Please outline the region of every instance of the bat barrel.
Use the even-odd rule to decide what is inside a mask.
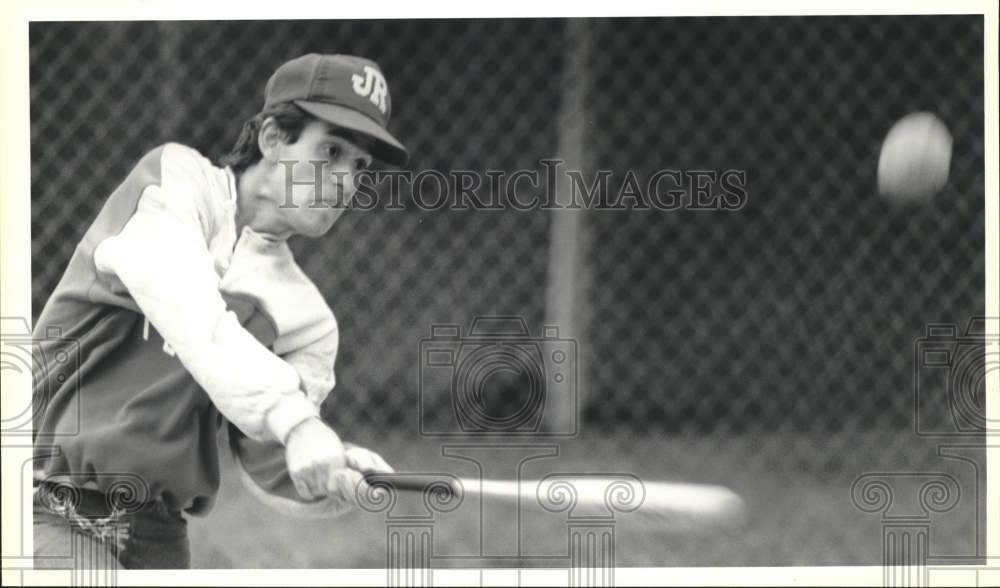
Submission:
[[[721,486],[658,482],[644,482],[635,477],[636,493],[630,497],[633,502],[618,504],[619,512],[631,521],[657,525],[658,530],[665,531],[730,528],[742,525],[746,519],[746,505],[741,497],[729,489]],[[407,473],[367,473],[364,478],[371,486],[379,486],[401,492],[438,492],[450,496],[475,494],[495,500],[517,500],[523,507],[545,502],[545,497],[552,489],[553,483],[546,480],[501,480],[455,479],[448,476]],[[609,507],[608,480],[595,477],[572,479],[573,507],[581,513],[594,512],[607,513]]]

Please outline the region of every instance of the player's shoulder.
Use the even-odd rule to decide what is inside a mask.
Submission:
[[[152,149],[144,155],[139,165],[157,166],[161,174],[167,174],[197,177],[214,175],[222,171],[196,149],[189,146],[174,142],[166,142]]]
[[[216,166],[196,149],[179,143],[167,142],[148,151],[141,159],[133,173],[139,175],[139,186],[156,185],[160,187],[157,198],[161,199],[166,207],[186,206],[196,211],[206,230],[211,231],[217,224],[217,220],[227,214],[227,205],[234,197],[231,176],[222,168]]]

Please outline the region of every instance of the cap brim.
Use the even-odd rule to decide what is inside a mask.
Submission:
[[[355,110],[342,106],[328,103],[299,100],[294,100],[295,104],[313,116],[337,126],[345,128],[368,136],[375,140],[375,146],[371,155],[377,159],[393,165],[400,166],[405,165],[408,159],[408,153],[404,146],[386,130],[371,118]]]

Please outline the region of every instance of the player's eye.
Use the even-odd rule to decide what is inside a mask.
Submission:
[[[336,145],[332,145],[327,150],[329,158],[332,160],[338,160],[342,152],[341,148]]]
[[[356,162],[356,167],[358,171],[364,171],[368,169],[370,165],[370,162],[363,158],[359,158]]]

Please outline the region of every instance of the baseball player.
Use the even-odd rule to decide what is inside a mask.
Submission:
[[[109,198],[78,246],[33,330],[41,357],[77,357],[63,368],[39,374],[35,381],[34,546],[37,567],[75,550],[84,567],[183,568],[191,566],[185,516],[206,516],[220,485],[220,436],[235,457],[244,483],[264,503],[294,516],[336,517],[354,506],[355,490],[364,491],[363,471],[392,472],[383,459],[367,449],[346,444],[319,417],[319,406],[334,386],[334,361],[338,346],[338,324],[321,294],[295,262],[286,241],[292,234],[318,238],[330,229],[357,188],[357,176],[376,159],[401,166],[408,159],[406,150],[386,129],[392,107],[386,82],[377,64],[357,56],[308,54],[283,64],[267,82],[264,109],[245,124],[231,153],[217,166],[190,147],[167,143],[146,154]]]

